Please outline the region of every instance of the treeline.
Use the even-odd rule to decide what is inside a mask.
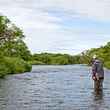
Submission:
[[[0,16],[0,77],[4,77],[7,74],[21,73],[24,72],[29,71],[31,70],[31,66],[28,62],[31,58],[31,54],[26,45],[23,41],[24,36],[22,30],[17,27],[5,16]]]
[[[41,64],[40,65],[44,64],[49,65],[61,65],[76,64],[85,64],[90,65],[91,63],[91,62],[93,55],[95,55],[96,54],[99,59],[103,61],[101,62],[103,62],[105,67],[109,69],[110,69],[110,42],[109,42],[104,46],[102,46],[98,48],[93,48],[89,50],[87,50],[83,52],[80,54],[76,55],[60,54],[44,53],[36,54],[32,55],[31,62],[31,64],[37,65]]]
[[[32,60],[31,64],[36,64],[34,65],[39,64],[54,65],[62,65],[75,64],[80,63],[80,56],[76,55],[78,56],[73,56],[66,54],[59,54],[45,53],[41,53],[39,54],[35,54],[32,56]]]
[[[82,52],[81,57],[83,60],[81,63],[83,63],[90,64],[92,57],[92,56],[96,54],[99,59],[102,60],[103,64],[104,62],[104,66],[110,69],[110,42],[109,42],[104,46],[102,46],[98,48],[93,48],[84,52]]]

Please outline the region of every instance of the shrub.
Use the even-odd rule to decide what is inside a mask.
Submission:
[[[3,64],[1,65],[0,63],[0,78],[6,77],[4,76],[7,75],[9,72],[9,68],[7,68],[5,64]]]
[[[3,77],[7,74],[13,74],[26,72],[31,71],[32,67],[32,66],[25,61],[23,59],[14,57],[15,58],[7,57],[2,57],[4,58],[0,59],[0,77]]]
[[[28,62],[30,63],[28,64],[35,65],[43,65],[46,64],[40,61],[34,60],[33,60]]]
[[[104,62],[104,66],[109,69],[110,69],[110,61],[106,61],[108,62]]]
[[[20,58],[14,57],[15,58],[5,57],[5,62],[7,66],[8,68],[9,66],[10,72],[11,74],[18,73],[26,72],[31,70],[31,65],[27,63],[27,62]]]

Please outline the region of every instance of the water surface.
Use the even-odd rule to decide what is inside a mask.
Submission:
[[[98,95],[94,93],[93,86],[93,81],[91,80],[90,69],[92,68],[82,65],[74,65],[60,66],[56,66],[52,65],[54,66],[33,66],[32,72],[22,74],[12,75],[7,76],[5,79],[0,79],[0,110],[110,110],[110,72],[109,70],[105,70],[105,77],[103,93],[99,94]]]

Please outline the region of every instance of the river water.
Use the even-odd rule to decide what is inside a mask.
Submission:
[[[32,72],[22,74],[12,75],[7,76],[5,79],[0,79],[0,110],[110,110],[110,71],[106,69],[105,68],[105,73],[104,88],[102,93],[100,94],[96,94],[93,89],[93,82],[91,79],[90,70],[91,68],[84,65],[69,65],[65,66],[33,66]]]

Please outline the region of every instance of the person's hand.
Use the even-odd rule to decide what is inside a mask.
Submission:
[[[91,79],[96,80],[96,77],[94,76],[91,77],[93,78]]]

